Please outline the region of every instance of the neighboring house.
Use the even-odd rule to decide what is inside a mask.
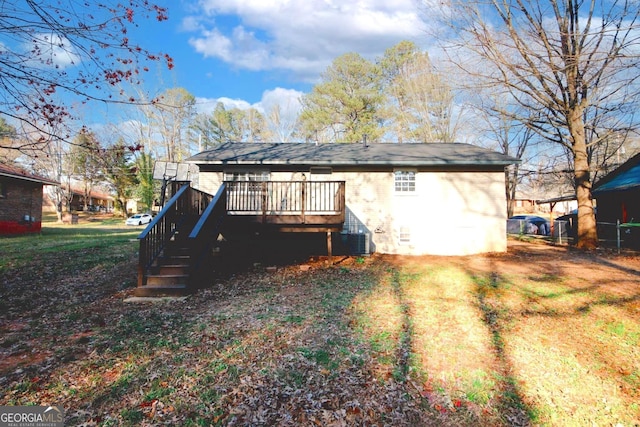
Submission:
[[[0,164],[0,235],[12,235],[41,232],[42,223],[43,185],[59,185],[55,181],[29,173],[15,166]]]
[[[126,206],[127,215],[132,214],[143,212],[141,211],[145,209],[142,203],[139,199],[127,199],[126,202],[125,206]]]
[[[114,198],[105,192],[94,188],[90,193],[86,204],[90,211],[112,212],[114,208]],[[85,198],[84,190],[72,188],[72,198],[70,202],[71,211],[80,211],[84,210],[85,202],[84,198]]]
[[[551,214],[556,216],[565,214],[577,208],[577,201],[574,188],[569,185],[564,184],[560,179],[554,186],[550,184],[533,189],[522,189],[517,191],[514,201],[514,214]]]
[[[110,195],[103,191],[95,189],[91,191],[87,203],[90,211],[112,212],[114,208],[114,198]],[[84,211],[84,190],[73,187],[71,188],[72,196],[70,203],[70,211]],[[57,210],[55,201],[52,197],[52,194],[45,193],[43,209],[46,212],[50,212],[55,213]]]
[[[524,192],[520,191],[516,191],[515,197],[513,201],[514,214],[527,214],[537,212],[536,197]]]
[[[516,159],[472,145],[455,143],[398,144],[392,143],[350,144],[256,143],[226,143],[187,159],[199,167],[199,189],[214,195],[223,182],[255,182],[251,188],[245,187],[244,191],[253,191],[265,200],[276,198],[281,205],[289,203],[289,197],[261,189],[259,182],[343,182],[346,213],[342,231],[343,238],[354,241],[360,246],[359,251],[415,255],[464,255],[488,252],[504,252],[507,248],[506,225],[505,166],[515,163]]]
[[[598,210],[597,214],[599,222],[616,223],[617,220],[623,223],[640,223],[640,153],[631,158],[616,169],[598,181],[595,185],[592,194],[597,202]]]
[[[536,205],[542,207],[542,211],[547,213],[551,213],[555,215],[561,215],[566,214],[578,208],[575,192],[574,193],[548,198],[546,199],[536,200]]]

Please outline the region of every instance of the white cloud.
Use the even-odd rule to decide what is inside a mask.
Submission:
[[[302,80],[312,81],[338,56],[347,52],[356,52],[370,59],[380,55],[388,48],[403,40],[418,40],[424,37],[424,28],[416,0],[362,0],[358,1],[318,0],[295,1],[291,0],[202,0],[200,14],[189,15],[182,28],[191,28],[195,34],[190,41],[193,48],[204,56],[217,58],[235,67],[254,71],[275,70],[290,72]]]
[[[222,103],[226,109],[238,108],[244,110],[253,107],[253,105],[246,101],[239,99],[233,99],[225,97],[216,98],[212,98],[196,97],[196,109],[198,113],[205,113],[209,114],[214,111],[218,103]]]
[[[54,34],[45,34],[43,33],[34,35],[31,45],[27,47],[28,51],[34,52],[33,59],[42,65],[63,68],[63,69],[71,65],[79,65],[82,59],[75,49],[67,39]]]
[[[301,109],[300,99],[304,94],[298,90],[279,88],[274,89],[265,91],[259,104],[259,109],[264,112],[271,110],[274,106],[279,106],[281,112],[286,115],[297,116]]]
[[[234,99],[225,97],[213,98],[196,97],[196,109],[198,113],[212,113],[218,103],[222,103],[226,109],[237,108],[243,110],[254,108],[263,113],[278,105],[283,114],[297,115],[300,110],[300,99],[303,95],[303,92],[291,89],[279,88],[264,91],[262,98],[259,102],[252,104],[246,101],[239,99]]]

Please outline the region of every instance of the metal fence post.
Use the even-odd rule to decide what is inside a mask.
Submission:
[[[562,242],[562,222],[558,222],[558,233],[559,243],[561,246]]]
[[[621,220],[617,219],[616,227],[617,241],[617,249],[619,255],[621,250],[620,229],[620,221]]]

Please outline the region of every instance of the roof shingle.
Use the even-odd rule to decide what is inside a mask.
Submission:
[[[373,143],[366,145],[355,143],[313,144],[309,143],[225,143],[188,158],[186,162],[202,164],[255,165],[302,165],[351,166],[355,165],[420,166],[478,166],[482,165],[493,166],[504,166],[519,162],[517,159],[474,145],[459,143],[425,143],[419,144]]]

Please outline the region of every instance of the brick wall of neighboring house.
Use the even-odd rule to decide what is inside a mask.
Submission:
[[[42,183],[4,177],[0,179],[0,235],[9,235],[29,233],[37,233],[41,231],[42,219],[43,187]]]

